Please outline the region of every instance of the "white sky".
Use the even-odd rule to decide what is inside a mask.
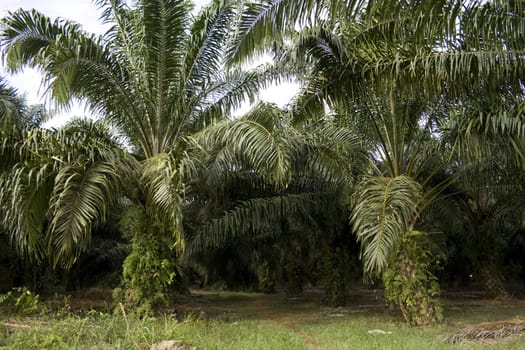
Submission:
[[[0,17],[4,17],[8,11],[13,11],[19,8],[29,9],[34,8],[52,18],[60,17],[75,21],[81,24],[86,31],[101,34],[107,29],[98,21],[100,14],[92,0],[0,0]],[[41,76],[39,72],[31,69],[25,69],[24,72],[14,75],[7,75],[7,79],[12,86],[16,87],[21,94],[25,94],[29,104],[44,103],[48,109],[52,109],[53,105],[43,94],[43,89],[40,88]],[[285,84],[272,87],[261,92],[261,99],[278,104],[280,106],[284,106],[297,91],[297,85],[293,84]],[[55,116],[46,126],[51,127],[57,127],[62,125],[72,117],[79,116],[89,115],[89,112],[85,110],[84,106],[77,103],[68,111],[60,111],[54,112]],[[209,2],[209,0],[193,0],[197,8],[199,8]],[[0,74],[6,76],[3,66],[0,66]],[[244,106],[240,112],[246,111],[250,106]]]

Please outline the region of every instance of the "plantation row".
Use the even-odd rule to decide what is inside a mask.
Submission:
[[[300,295],[305,286],[324,286],[329,303],[344,305],[350,284],[363,280],[384,287],[386,299],[400,307],[406,321],[417,326],[441,321],[440,287],[479,283],[492,297],[508,297],[505,280],[522,282],[525,277],[524,183],[525,151],[524,89],[525,9],[520,1],[472,1],[322,0],[244,1],[214,0],[196,14],[187,0],[139,1],[97,0],[104,21],[113,25],[103,37],[86,33],[80,25],[31,10],[11,12],[1,21],[0,42],[6,70],[14,73],[29,67],[40,69],[46,91],[57,106],[67,108],[74,100],[83,100],[99,120],[75,119],[57,130],[42,127],[49,114],[41,107],[27,105],[19,93],[0,78],[0,290],[23,285],[40,292],[104,285],[114,288],[114,301],[143,314],[173,304],[173,299],[193,286],[274,292],[284,287],[290,296]],[[296,96],[283,108],[257,100],[260,90],[291,79],[301,86]],[[235,111],[246,101],[255,102],[246,114],[234,118]],[[265,54],[272,58],[271,63],[256,65]]]

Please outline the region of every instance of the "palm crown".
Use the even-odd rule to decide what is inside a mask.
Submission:
[[[160,213],[167,221],[167,230],[175,233],[182,244],[181,212],[183,181],[193,175],[199,153],[204,149],[196,143],[219,142],[230,137],[235,141],[241,133],[245,135],[235,149],[240,152],[247,149],[246,144],[259,145],[260,154],[249,148],[255,164],[278,171],[283,167],[281,157],[268,157],[272,151],[278,151],[259,124],[245,121],[227,121],[210,128],[217,121],[224,120],[231,110],[239,106],[245,99],[254,97],[259,87],[266,84],[276,75],[275,70],[259,67],[249,71],[225,70],[223,57],[229,43],[238,9],[235,1],[214,1],[197,15],[193,16],[191,3],[187,1],[137,1],[135,8],[129,8],[125,1],[109,0],[97,2],[103,10],[103,19],[113,26],[102,38],[84,32],[79,25],[60,19],[52,20],[34,10],[11,13],[5,18],[1,41],[9,70],[16,71],[26,66],[37,67],[43,72],[48,90],[59,105],[66,106],[74,99],[84,100],[90,109],[99,114],[122,134],[136,158],[127,157],[129,166],[116,168],[111,172],[123,170],[129,173],[116,176],[138,183],[141,194],[139,199],[151,215],[156,216]],[[68,209],[77,215],[60,215],[52,220],[57,221],[49,228],[51,236],[57,235],[60,242],[67,235],[82,248],[91,225],[105,219],[105,211],[95,209],[109,205],[116,197],[92,195],[88,202],[70,201]],[[74,181],[66,181],[62,189],[62,200],[85,189],[73,185]],[[65,249],[58,260],[70,264],[79,252],[74,249]],[[113,176],[101,176],[92,184],[100,190],[108,186],[107,182],[114,181]],[[85,172],[77,178],[82,183],[89,183],[90,172]],[[196,157],[186,156],[193,150]],[[67,230],[55,230],[67,226]]]

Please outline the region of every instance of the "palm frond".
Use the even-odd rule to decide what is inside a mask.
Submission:
[[[132,159],[125,156],[123,151],[104,129],[95,122],[73,121],[62,130],[33,129],[26,132],[24,140],[16,145],[16,149],[21,159],[11,172],[4,174],[1,181],[2,211],[5,215],[4,224],[15,245],[24,256],[32,256],[38,259],[49,258],[56,264],[70,266],[89,242],[92,227],[106,219],[107,209],[114,201],[119,190],[128,179],[135,166]]]
[[[74,262],[74,258],[88,246],[92,227],[99,222],[103,222],[107,216],[108,208],[116,197],[116,193],[120,183],[120,177],[113,163],[97,162],[87,166],[85,164],[71,165],[61,168],[56,177],[52,195],[50,200],[51,204],[50,209],[49,248],[56,264],[61,263],[68,267]]]
[[[405,176],[400,176],[395,178],[383,177],[370,177],[364,180],[357,188],[352,198],[352,207],[351,221],[359,242],[362,246],[361,257],[363,261],[365,272],[371,275],[381,274],[385,267],[391,254],[401,239],[410,229],[409,225],[416,214],[416,203],[421,195],[420,185],[412,179]]]
[[[238,7],[236,3],[231,1],[211,2],[208,6],[204,7],[192,23],[190,39],[187,46],[184,64],[186,70],[187,84],[186,88],[189,93],[198,93],[210,77],[221,71],[223,64],[225,47],[224,43],[228,41],[233,29],[232,25],[234,21]]]
[[[151,207],[162,212],[164,217],[168,218],[178,246],[183,246],[183,240],[181,227],[183,200],[180,195],[183,190],[181,180],[182,180],[176,160],[168,153],[162,153],[144,160],[142,167],[142,176],[140,180],[146,190],[146,193],[151,197],[147,200],[151,201]]]
[[[39,261],[46,256],[47,250],[45,236],[45,231],[48,218],[48,208],[53,186],[54,179],[52,167],[45,165],[34,169],[32,162],[26,161],[25,163],[15,165],[11,172],[0,177],[0,212],[2,216],[1,226],[5,229],[12,244],[22,257]]]
[[[296,215],[303,216],[309,216],[308,211],[316,207],[319,199],[319,194],[311,193],[303,193],[301,194],[285,194],[272,197],[262,198],[258,198],[240,202],[235,205],[234,209],[225,212],[218,218],[212,219],[196,229],[196,231],[189,239],[187,246],[186,254],[190,255],[200,251],[219,246],[230,240],[235,239],[236,237],[249,235],[253,238],[262,239],[277,235],[276,229],[276,225],[282,218]]]
[[[196,139],[207,149],[212,149],[220,145],[229,149],[235,154],[241,155],[255,169],[265,175],[269,182],[273,182],[279,186],[286,186],[290,177],[292,144],[295,138],[288,134],[291,130],[275,128],[274,122],[279,120],[279,116],[282,112],[274,106],[264,104],[260,104],[241,119],[218,123],[204,130],[196,135]],[[231,158],[232,152],[222,153],[227,157],[218,161],[227,166]]]
[[[345,2],[334,0],[303,0],[299,1],[287,0],[269,0],[259,2],[247,1],[241,15],[239,28],[235,39],[229,48],[228,57],[230,63],[239,64],[253,59],[272,48],[283,44],[285,40],[294,30],[296,26],[307,27],[313,26],[319,21],[329,16],[335,21],[339,18],[336,14],[340,11],[350,16],[350,13],[355,11],[359,12],[365,2],[361,0]]]

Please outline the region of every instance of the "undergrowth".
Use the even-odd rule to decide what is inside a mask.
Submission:
[[[287,302],[284,297],[242,293],[209,293],[180,302],[192,307],[192,311],[182,308],[152,317],[138,317],[128,313],[124,307],[117,307],[116,312],[84,309],[73,311],[68,298],[64,299],[61,307],[50,308],[45,302],[40,303],[36,313],[31,316],[0,312],[0,349],[150,349],[153,344],[166,340],[174,340],[193,346],[197,349],[273,349],[277,350],[318,349],[525,349],[525,336],[490,343],[476,342],[467,342],[452,344],[443,341],[442,334],[454,334],[463,329],[466,324],[507,319],[525,314],[525,303],[516,299],[512,305],[484,301],[480,304],[459,304],[457,300],[448,315],[449,323],[436,326],[412,327],[404,323],[400,314],[388,312],[388,308],[361,309],[359,305],[342,308],[321,307],[310,300]],[[219,317],[226,312],[228,317]]]

